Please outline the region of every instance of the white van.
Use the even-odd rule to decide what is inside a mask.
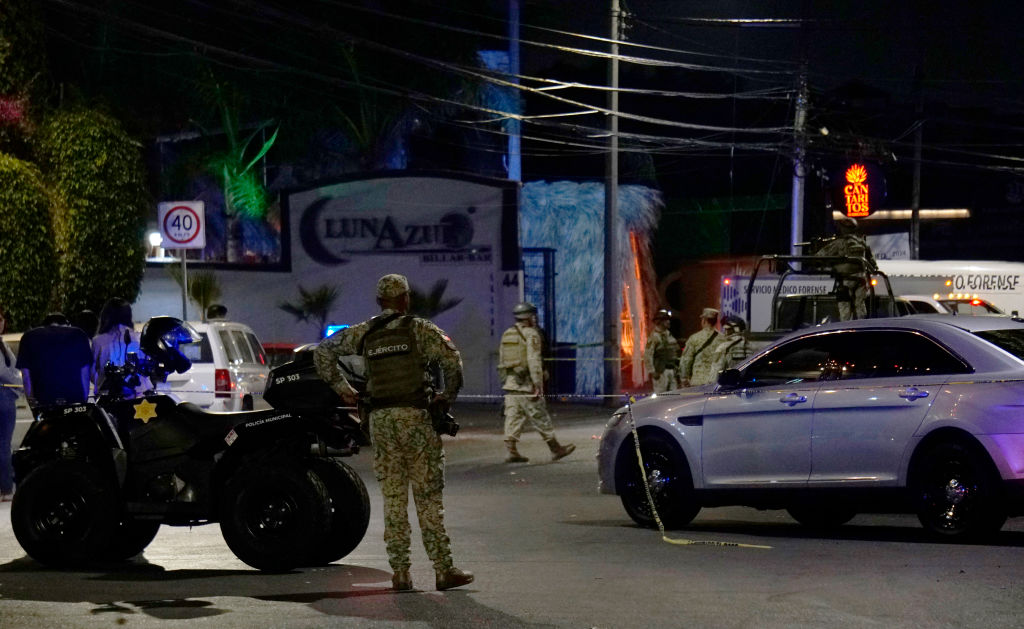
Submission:
[[[999,261],[968,261],[950,260],[938,261],[916,260],[877,260],[878,267],[889,277],[894,293],[898,295],[928,295],[939,301],[954,300],[962,302],[975,299],[984,300],[1007,314],[1024,314],[1024,263]]]
[[[202,337],[202,343],[182,345],[182,350],[192,362],[192,367],[183,374],[171,373],[166,378],[171,392],[182,400],[192,402],[209,411],[234,411],[268,407],[262,398],[269,373],[268,359],[260,342],[251,328],[241,323],[221,320],[204,322],[189,322]]]

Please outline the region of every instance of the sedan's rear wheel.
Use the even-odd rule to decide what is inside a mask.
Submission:
[[[952,539],[965,539],[981,537],[999,530],[1007,518],[1007,514],[1000,501],[1001,494],[999,476],[989,460],[975,449],[959,443],[938,443],[919,456],[912,471],[911,487],[919,520],[928,531],[939,536]]]
[[[627,514],[640,526],[656,527],[655,510],[665,528],[676,528],[685,526],[697,515],[701,507],[695,496],[691,474],[685,457],[678,447],[666,437],[656,434],[640,435],[640,447],[646,481],[641,475],[634,444],[630,439],[623,446],[623,454],[619,458],[617,471],[620,497]],[[654,503],[653,509],[647,494],[648,486]]]

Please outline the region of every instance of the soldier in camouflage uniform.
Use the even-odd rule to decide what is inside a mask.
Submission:
[[[720,311],[712,308],[704,308],[700,318],[701,330],[691,335],[686,341],[684,349],[680,359],[680,376],[683,386],[697,386],[713,381],[712,366],[712,352],[708,350],[718,335],[716,328]]]
[[[536,307],[527,302],[521,302],[512,310],[517,322],[503,333],[499,350],[499,374],[504,392],[505,441],[508,452],[507,463],[527,462],[528,458],[521,455],[517,449],[517,442],[528,420],[548,444],[553,460],[559,460],[575,450],[574,444],[560,445],[556,439],[544,396],[544,373],[542,361],[542,340],[537,328]]]
[[[856,219],[844,216],[837,223],[838,236],[824,244],[815,254],[822,256],[844,256],[863,259],[863,262],[841,262],[834,265],[833,269],[839,285],[837,300],[839,314],[842,321],[866,318],[868,314],[866,301],[867,293],[868,272],[877,270],[877,265],[865,238],[858,234],[858,225]]]
[[[733,367],[744,359],[747,354],[746,340],[743,334],[746,327],[745,323],[739,318],[730,316],[723,319],[722,324],[722,332],[708,349],[712,354],[712,365],[711,370],[713,381],[717,378],[718,374],[725,370]]]
[[[455,400],[462,383],[462,364],[460,355],[450,338],[430,321],[409,315],[409,287],[405,276],[390,274],[382,277],[377,284],[377,300],[383,312],[369,320],[342,330],[324,340],[316,349],[314,359],[318,373],[347,403],[355,405],[358,394],[338,368],[338,359],[343,356],[362,355],[367,364],[370,427],[374,450],[374,470],[382,489],[384,508],[384,536],[390,564],[394,571],[393,586],[395,590],[411,590],[410,563],[410,526],[408,518],[408,494],[411,487],[426,552],[435,567],[437,590],[444,590],[473,582],[473,574],[454,568],[443,516],[444,456],[440,435],[435,431],[427,408],[431,403],[449,404]],[[443,374],[443,392],[434,394],[429,369],[436,365]]]
[[[648,338],[644,353],[644,364],[652,379],[653,392],[658,393],[672,390],[679,387],[678,374],[678,361],[680,354],[680,345],[669,329],[671,314],[668,310],[659,309],[654,317],[654,328]]]

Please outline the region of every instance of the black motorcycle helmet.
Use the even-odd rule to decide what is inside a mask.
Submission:
[[[150,319],[145,325],[140,337],[140,348],[145,355],[162,366],[168,372],[173,371],[179,373],[183,373],[191,367],[191,361],[180,349],[180,345],[199,342],[203,339],[191,325],[176,318],[168,316],[158,316]]]

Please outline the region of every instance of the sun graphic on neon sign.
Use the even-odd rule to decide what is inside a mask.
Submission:
[[[848,183],[844,188],[844,193],[846,208],[846,215],[852,217],[864,217],[870,215],[869,194],[869,186],[867,182],[868,173],[865,166],[860,164],[853,164],[846,171],[845,176]]]
[[[857,184],[865,182],[867,179],[867,172],[865,166],[858,164],[854,164],[847,170],[845,176],[848,183]]]

